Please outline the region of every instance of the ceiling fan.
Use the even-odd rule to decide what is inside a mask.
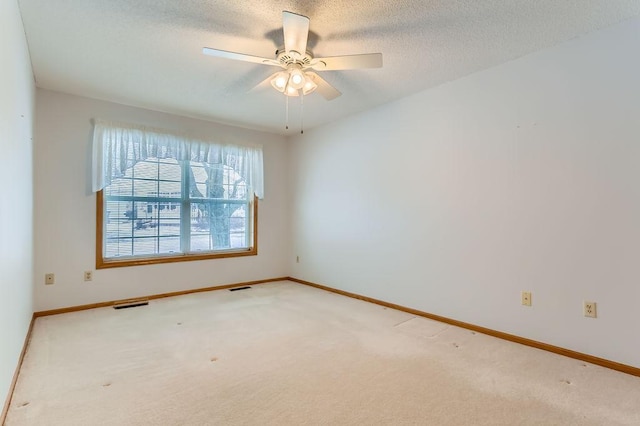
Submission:
[[[203,53],[211,56],[279,67],[284,69],[271,75],[258,86],[268,82],[277,90],[287,96],[295,96],[306,95],[316,91],[326,99],[331,100],[341,95],[339,91],[318,75],[315,71],[343,70],[382,67],[382,53],[363,54],[317,58],[307,49],[307,42],[310,22],[308,17],[283,10],[283,22],[284,46],[276,51],[275,59],[265,58],[206,47],[203,48]]]

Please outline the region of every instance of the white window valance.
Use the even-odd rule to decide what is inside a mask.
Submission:
[[[247,146],[224,144],[197,139],[163,130],[129,124],[117,123],[94,119],[92,185],[94,193],[108,186],[115,179],[124,176],[125,172],[137,163],[150,157],[161,158],[168,158],[213,164],[223,164],[233,168],[253,190],[256,196],[261,200],[264,195],[263,170],[263,153],[261,145]]]

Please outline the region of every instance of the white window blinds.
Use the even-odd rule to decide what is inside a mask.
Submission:
[[[95,120],[93,143],[92,187],[94,192],[100,191],[116,179],[125,175],[126,171],[141,161],[151,158],[183,160],[210,164],[214,165],[219,164],[232,168],[247,184],[260,200],[264,195],[263,168],[263,151],[260,145],[246,146],[224,144],[192,138],[175,133],[136,125]]]

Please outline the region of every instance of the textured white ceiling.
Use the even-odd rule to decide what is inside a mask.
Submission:
[[[277,68],[205,56],[201,53],[204,46],[273,58],[276,48],[282,45],[282,9],[308,16],[311,20],[309,46],[315,56],[383,52],[384,67],[380,69],[323,72],[322,76],[344,94],[329,102],[316,93],[304,98],[304,125],[307,129],[513,59],[640,14],[640,0],[441,0],[327,0],[295,1],[181,0],[19,0],[37,86],[43,88],[283,134],[299,131],[300,112],[299,99],[290,100],[290,131],[284,130],[285,96],[270,88],[248,92]]]

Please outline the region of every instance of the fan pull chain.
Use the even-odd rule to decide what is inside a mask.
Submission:
[[[304,124],[303,120],[304,114],[304,94],[302,90],[300,92],[302,93],[300,94],[301,100],[301,132],[299,133],[303,134],[304,132]]]
[[[289,128],[288,124],[289,114],[289,95],[288,97],[285,93],[286,103],[286,110],[285,125],[285,129],[288,130]]]

